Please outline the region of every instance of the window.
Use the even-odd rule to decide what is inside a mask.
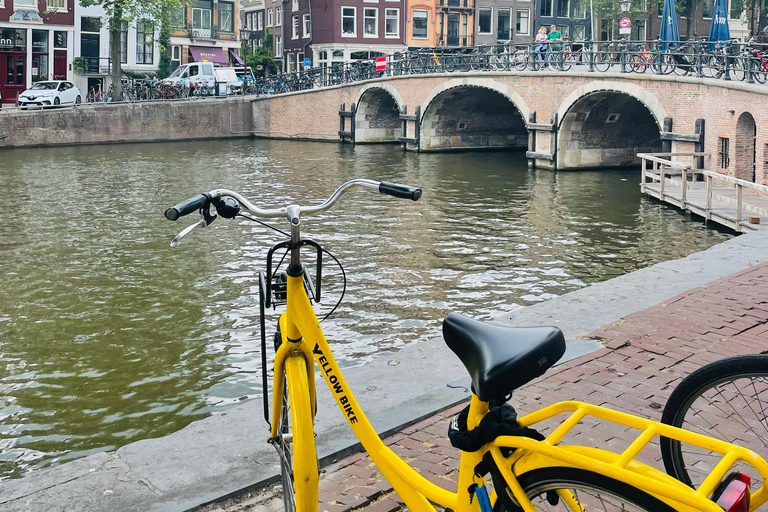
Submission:
[[[292,39],[298,39],[299,37],[299,17],[297,16],[293,16],[292,19]]]
[[[719,167],[723,169],[727,169],[730,165],[729,150],[729,138],[718,138],[718,157]]]
[[[299,0],[292,0],[291,4],[292,6],[292,11],[294,12],[299,10]]]
[[[586,40],[586,26],[580,25],[573,25],[573,41],[582,41]],[[635,28],[640,27],[641,29],[642,36],[638,37],[636,33],[635,40],[644,40],[644,24],[641,22],[635,22]]]
[[[297,70],[301,70],[304,69],[304,62],[303,64],[304,58],[304,53],[298,53],[296,58],[297,64]]]
[[[187,15],[187,11],[186,7],[182,7],[175,9],[171,12],[170,21],[171,27],[175,29],[185,29],[187,25],[187,20],[186,22]]]
[[[259,30],[263,30],[263,22],[264,20],[263,11],[257,13],[257,24],[256,29]]]
[[[481,34],[492,34],[491,24],[492,26],[492,15],[493,11],[492,8],[478,8],[478,32]]]
[[[13,0],[14,8],[22,8],[28,10],[37,10],[38,4],[37,0]]]
[[[569,17],[569,0],[557,0],[557,16],[560,17],[565,18]]]
[[[342,7],[342,37],[356,37],[356,7]]]
[[[714,10],[714,0],[703,0],[702,5],[702,16],[705,18],[712,18]],[[663,12],[663,2],[661,2],[659,8],[659,14],[661,15]]]
[[[385,11],[385,37],[390,38],[399,38],[399,9],[386,8]]]
[[[61,31],[55,31],[54,34],[54,49],[67,49],[67,32]]]
[[[282,55],[282,40],[281,36],[275,36],[274,41],[274,56],[277,57],[281,57]]]
[[[60,11],[67,12],[67,0],[47,0],[47,11]]]
[[[518,9],[516,17],[516,33],[520,35],[530,35],[530,11],[527,9]]]
[[[568,25],[558,25],[556,26],[557,30],[561,33],[563,39],[565,39],[569,38],[570,34],[570,26]]]
[[[553,0],[541,0],[540,11],[540,15],[543,17],[552,17],[552,4]]]
[[[573,0],[573,18],[582,19],[586,19],[586,8],[587,2],[584,0]]]
[[[412,25],[413,35],[412,33],[413,38],[422,39],[426,39],[428,36],[428,11],[422,10],[413,10],[413,21]]]
[[[198,1],[193,4],[192,15],[192,28],[202,30],[210,30],[212,26],[212,12],[210,3],[201,1]]]
[[[218,2],[219,26],[219,31],[226,33],[234,33],[234,4],[227,2]]]
[[[121,51],[121,63],[127,63],[128,45],[128,21],[121,21],[120,39]]]
[[[378,8],[364,8],[364,37],[378,37]]]
[[[497,39],[501,41],[506,41],[511,39],[511,9],[499,9],[497,16]]]
[[[310,13],[306,13],[304,14],[303,15],[302,23],[303,29],[303,37],[306,38],[310,37],[311,27]]]
[[[275,10],[275,26],[277,27],[282,25],[282,8],[280,7],[276,7]]]
[[[92,32],[99,33],[101,28],[101,18],[97,17],[90,17],[83,16],[81,19],[81,32]]]
[[[273,9],[269,9],[268,11],[267,22],[267,27],[272,27],[274,23],[274,14]]]
[[[137,52],[136,59],[137,64],[153,64],[154,48],[154,28],[152,23],[148,21],[138,21],[136,24],[137,29],[136,52]]]
[[[729,17],[732,19],[740,19],[742,15],[744,8],[744,4],[743,0],[731,0],[730,5],[730,12]]]

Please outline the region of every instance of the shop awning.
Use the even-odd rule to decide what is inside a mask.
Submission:
[[[189,49],[194,61],[199,62],[206,61],[224,65],[228,64],[227,58],[222,48],[214,47],[204,47],[190,46]]]
[[[235,50],[229,49],[229,53],[233,62],[240,66],[245,66],[244,62],[242,60]]]

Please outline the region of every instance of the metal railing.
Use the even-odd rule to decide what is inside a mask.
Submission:
[[[372,61],[351,62],[281,74],[258,82],[245,90],[261,94],[284,93],[336,85],[386,76],[392,76],[479,71],[531,72],[545,70],[559,72],[578,71],[599,73],[605,72],[686,76],[752,83],[765,83],[768,78],[768,45],[734,41],[710,43],[704,40],[675,42],[618,40],[614,41],[571,41],[519,44],[512,43],[467,47],[420,48],[388,55],[386,70],[377,72]]]

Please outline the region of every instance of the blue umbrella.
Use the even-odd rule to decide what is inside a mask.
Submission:
[[[714,11],[709,36],[709,41],[726,41],[730,40],[730,36],[727,13],[726,0],[715,0]],[[714,49],[715,44],[710,44],[710,48]]]
[[[662,15],[662,23],[659,38],[661,41],[674,42],[674,44],[670,44],[668,48],[672,49],[677,46],[676,42],[680,40],[677,20],[677,16],[674,3],[674,0],[665,0]],[[662,50],[666,50],[668,45],[665,43],[661,45]]]

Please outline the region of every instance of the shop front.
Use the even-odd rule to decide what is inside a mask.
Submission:
[[[68,43],[71,34],[64,30],[17,28],[6,28],[0,27],[0,94],[6,103],[13,103],[18,95],[35,82],[47,80],[67,80],[69,72]]]

